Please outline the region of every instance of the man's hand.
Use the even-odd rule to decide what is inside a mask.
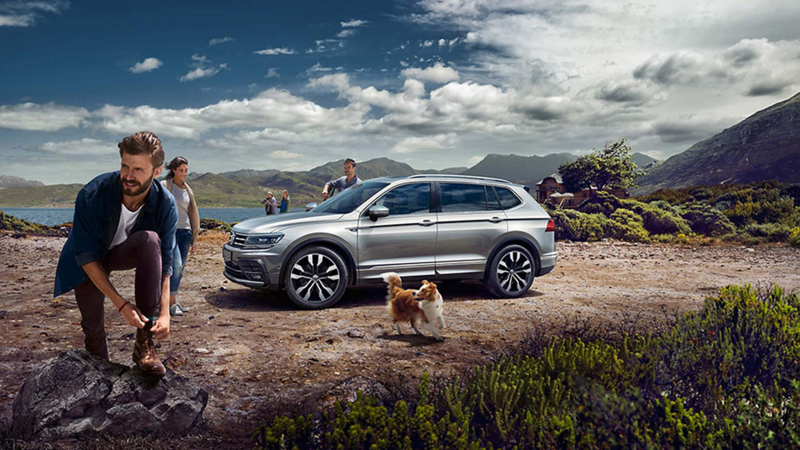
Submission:
[[[328,194],[327,190],[323,190],[322,193],[323,200],[327,199],[328,198]]]
[[[163,341],[169,337],[170,319],[168,310],[166,314],[161,314],[152,327],[151,330],[159,341]]]
[[[149,319],[141,313],[141,311],[132,303],[128,302],[121,311],[120,311],[126,323],[130,325],[140,329],[144,328],[145,324]]]

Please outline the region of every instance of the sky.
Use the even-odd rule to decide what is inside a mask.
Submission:
[[[191,172],[221,172],[242,169],[304,170],[349,156],[359,161],[385,156],[421,169],[476,165],[486,154],[542,155],[565,152],[581,155],[625,136],[633,150],[663,160],[800,91],[800,3],[795,0],[615,1],[603,0],[465,0],[335,1],[129,2],[38,0],[0,0],[0,173],[51,183],[84,183],[99,173],[119,169],[118,141],[136,131],[152,131],[161,138],[168,160],[179,155],[188,158]]]

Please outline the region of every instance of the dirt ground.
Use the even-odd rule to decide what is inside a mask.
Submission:
[[[558,265],[552,274],[536,279],[529,295],[516,299],[494,299],[480,282],[443,282],[440,287],[445,299],[446,328],[443,342],[413,335],[407,324],[401,337],[395,334],[385,310],[385,288],[380,285],[351,288],[334,308],[321,311],[298,310],[283,294],[249,289],[225,281],[220,249],[225,236],[211,233],[202,236],[197,253],[189,259],[181,288],[180,302],[191,309],[185,316],[173,318],[171,337],[160,346],[159,354],[169,367],[201,384],[210,392],[201,432],[207,436],[224,436],[231,442],[246,443],[254,422],[278,408],[305,410],[355,396],[355,391],[392,374],[403,373],[413,380],[426,370],[443,375],[488,361],[504,349],[517,345],[533,327],[556,326],[567,318],[621,320],[626,313],[653,317],[700,308],[704,298],[726,284],[780,285],[790,291],[800,291],[800,250],[782,246],[681,246],[616,243],[558,243]],[[63,238],[16,238],[0,234],[0,329],[3,344],[0,348],[0,420],[9,420],[15,395],[37,364],[68,349],[83,346],[79,314],[73,293],[52,299],[54,273]],[[106,325],[112,361],[131,364],[133,329],[125,325],[115,308],[106,307]],[[111,279],[125,297],[133,299],[133,273],[115,273]]]

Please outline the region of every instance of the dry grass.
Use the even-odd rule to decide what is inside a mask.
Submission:
[[[223,231],[219,230],[205,230],[199,235],[197,239],[199,243],[215,245],[224,245],[228,241],[230,236],[228,232]]]

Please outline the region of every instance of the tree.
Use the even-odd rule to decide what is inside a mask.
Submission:
[[[570,192],[577,192],[585,188],[602,190],[609,188],[626,188],[635,186],[633,182],[636,177],[641,175],[636,171],[637,167],[632,158],[632,150],[626,143],[626,137],[614,143],[606,143],[603,149],[599,150],[593,149],[591,153],[580,157],[573,161],[569,161],[559,167],[559,172],[566,190]]]

